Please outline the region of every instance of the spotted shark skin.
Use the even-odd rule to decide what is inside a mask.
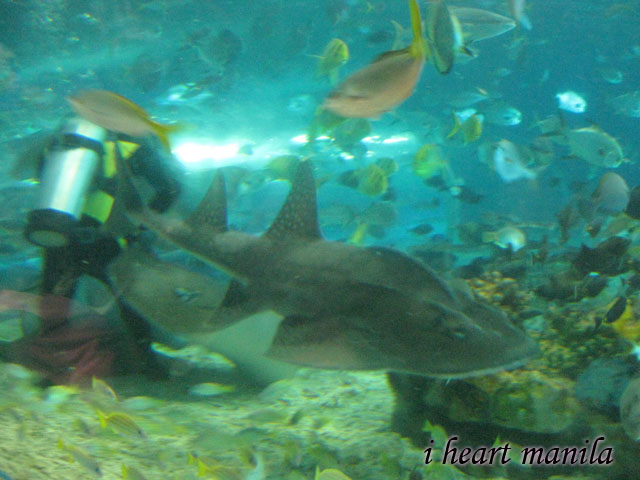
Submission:
[[[150,229],[177,246],[229,274],[233,279],[225,296],[209,318],[190,328],[204,332],[220,329],[257,312],[270,310],[283,317],[266,354],[270,358],[298,365],[329,369],[362,370],[385,370],[446,378],[472,377],[518,367],[539,353],[536,343],[513,325],[500,309],[479,302],[461,289],[453,288],[426,266],[399,251],[378,247],[366,248],[325,240],[321,235],[317,218],[316,191],[311,162],[303,161],[299,164],[289,195],[271,227],[261,237],[228,230],[225,183],[219,171],[195,212],[185,221],[171,221],[145,208],[135,188],[126,165],[120,165],[121,195],[126,199],[125,208],[130,219]]]

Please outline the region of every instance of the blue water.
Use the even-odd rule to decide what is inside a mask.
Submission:
[[[568,129],[596,125],[617,140],[629,161],[614,169],[631,188],[639,184],[640,120],[616,113],[611,99],[640,89],[640,5],[637,1],[579,0],[528,0],[527,13],[534,28],[529,31],[521,27],[473,45],[477,58],[458,57],[450,75],[441,75],[428,62],[412,96],[392,112],[371,121],[371,139],[352,157],[329,141],[320,141],[311,150],[291,140],[307,132],[315,111],[332,88],[327,79],[315,76],[317,57],[332,38],[342,39],[349,47],[349,61],[340,69],[340,80],[368,64],[375,56],[390,49],[394,35],[393,19],[406,27],[410,20],[406,1],[363,0],[281,1],[218,0],[214,2],[178,1],[139,2],[135,1],[5,0],[0,8],[0,220],[12,226],[1,229],[0,288],[32,292],[40,265],[40,251],[23,240],[20,226],[35,203],[38,189],[13,173],[38,135],[50,134],[73,112],[64,97],[86,88],[107,89],[127,97],[147,110],[155,120],[188,126],[173,139],[175,175],[184,186],[176,211],[184,215],[195,207],[218,167],[239,166],[260,177],[270,159],[283,154],[310,156],[318,171],[330,179],[317,190],[321,228],[329,240],[347,241],[355,231],[358,221],[323,226],[323,211],[339,204],[358,214],[380,201],[391,205],[397,218],[378,235],[366,235],[360,244],[389,246],[408,253],[420,246],[469,247],[469,252],[459,254],[456,265],[468,263],[476,256],[495,257],[504,252],[479,242],[467,245],[456,227],[474,221],[483,232],[511,225],[522,227],[532,244],[548,235],[553,254],[563,255],[569,246],[594,245],[607,238],[588,239],[583,222],[573,230],[568,245],[560,245],[556,217],[574,194],[572,183],[583,183],[588,198],[607,169],[590,165],[582,159],[567,158],[567,147],[555,145],[552,161],[535,179],[505,183],[494,170],[480,161],[479,149],[505,138],[525,148],[540,135],[536,122],[559,113]],[[522,112],[522,122],[514,127],[485,123],[481,139],[468,145],[444,138],[452,126],[452,107],[447,100],[462,92],[484,89],[493,101],[502,101]],[[248,233],[259,234],[271,224],[289,190],[286,182],[268,180],[258,185],[244,185],[229,202],[230,224]],[[440,143],[455,175],[471,191],[483,196],[478,203],[466,203],[444,191],[426,185],[411,169],[415,152],[425,143]],[[388,179],[394,199],[366,196],[337,182],[338,174],[363,167],[384,156],[393,157],[400,169]],[[194,164],[176,154],[187,141],[220,147],[252,145],[252,155],[217,152]],[[559,112],[555,95],[568,89],[579,93],[589,104],[585,113]],[[206,275],[218,275],[187,255],[160,244],[155,246],[165,257]],[[467,0],[455,5],[483,8],[509,17],[506,0]],[[600,73],[606,67],[620,72],[623,81],[611,84]],[[426,222],[434,229],[426,236],[412,235],[409,230]],[[379,143],[395,136],[406,140],[391,144]]]
[[[327,80],[315,78],[315,57],[332,37],[343,39],[349,46],[350,60],[341,70],[341,77],[361,67],[390,46],[391,40],[375,43],[366,40],[372,32],[394,33],[390,20],[408,25],[405,2],[347,2],[337,2],[265,2],[247,7],[240,2],[217,2],[213,4],[112,2],[109,7],[94,4],[11,2],[4,4],[0,42],[10,56],[5,62],[0,90],[3,150],[10,161],[25,147],[14,142],[32,132],[52,130],[70,111],[63,97],[83,88],[106,88],[133,99],[163,121],[185,122],[196,127],[196,134],[222,144],[233,138],[256,144],[259,156],[276,152],[258,149],[268,139],[275,140],[279,152],[289,150],[288,139],[306,130],[316,106],[330,90]],[[518,29],[478,43],[479,58],[455,66],[453,73],[443,77],[428,65],[413,96],[392,115],[373,122],[373,134],[387,136],[407,130],[417,133],[417,144],[429,140],[420,125],[425,115],[433,116],[440,128],[450,129],[452,109],[440,100],[458,92],[480,87],[523,112],[523,123],[512,128],[486,124],[481,143],[505,138],[525,145],[538,135],[533,122],[557,112],[555,94],[565,90],[576,90],[589,102],[586,114],[564,114],[568,124],[575,128],[595,123],[620,141],[626,155],[633,161],[637,146],[637,119],[616,115],[608,102],[612,97],[634,90],[640,59],[632,49],[637,43],[637,5],[623,3],[612,6],[607,2],[533,2],[528,12],[534,26],[532,31]],[[468,146],[444,145],[456,173],[469,187],[486,196],[481,205],[461,205],[460,220],[473,219],[484,210],[514,215],[526,222],[550,222],[570,195],[566,186],[575,179],[595,185],[599,176],[584,162],[557,158],[540,176],[534,188],[523,182],[505,185],[495,173],[477,162],[477,142]],[[160,105],[171,87],[189,82],[212,96],[197,104]],[[402,168],[391,184],[405,193],[425,197],[434,193],[407,178],[413,147],[395,156]],[[213,52],[222,47],[213,41],[222,28],[232,31],[242,46],[228,65],[222,65]],[[623,82],[613,86],[602,79],[597,70],[607,64],[623,73]],[[306,111],[291,111],[287,107],[293,97],[311,96]],[[632,187],[638,180],[632,162],[617,169]],[[479,6],[508,16],[503,2],[484,2]],[[344,169],[331,155],[321,160],[330,171]],[[245,166],[260,165],[260,157],[240,160]],[[338,9],[341,18],[333,25],[328,12]],[[504,77],[495,75],[498,68],[509,68],[510,74]],[[560,185],[549,186],[550,178],[561,177]]]

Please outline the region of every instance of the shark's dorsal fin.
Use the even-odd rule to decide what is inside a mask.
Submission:
[[[185,223],[192,228],[201,228],[205,225],[217,232],[223,232],[227,231],[227,215],[226,188],[224,178],[219,170],[215,176],[206,194],[196,209],[186,221]]]
[[[302,239],[313,240],[321,238],[317,217],[316,193],[311,161],[301,161],[298,166],[289,195],[275,220],[265,234],[266,237],[276,240],[295,237]]]

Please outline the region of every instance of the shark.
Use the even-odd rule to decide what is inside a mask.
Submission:
[[[311,160],[299,162],[288,197],[270,227],[260,237],[228,228],[225,178],[219,170],[198,207],[185,219],[172,219],[147,209],[126,164],[119,165],[119,191],[127,216],[136,224],[143,225],[179,248],[227,273],[232,279],[208,315],[202,312],[185,327],[192,332],[210,332],[226,328],[243,318],[264,311],[275,312],[280,319],[265,354],[267,358],[299,366],[348,370],[382,370],[445,378],[462,378],[489,374],[521,366],[539,353],[537,344],[511,322],[501,310],[477,300],[466,290],[442,279],[427,266],[399,251],[380,247],[364,247],[326,240],[321,233],[317,217],[316,188]]]

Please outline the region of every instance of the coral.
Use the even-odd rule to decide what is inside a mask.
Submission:
[[[469,280],[468,283],[473,290],[476,297],[494,305],[501,307],[509,313],[517,313],[518,311],[525,310],[527,305],[531,302],[532,294],[520,288],[517,281],[513,278],[503,277],[501,273],[496,271],[492,271],[483,275],[482,277]]]
[[[455,385],[440,384],[431,389],[427,397],[427,405],[437,406],[444,411],[449,419],[458,422],[470,422],[489,423],[502,427],[538,433],[556,433],[565,430],[573,421],[580,407],[573,394],[573,382],[563,379],[550,377],[536,370],[517,370],[468,380],[464,382],[460,381]],[[461,386],[460,382],[468,385]]]

